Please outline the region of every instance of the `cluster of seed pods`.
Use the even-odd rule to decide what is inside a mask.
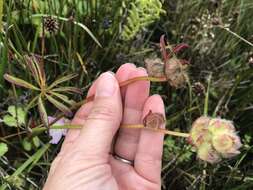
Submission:
[[[167,52],[166,47],[164,35],[160,38],[160,46],[162,54],[163,60],[159,58],[151,59],[145,59],[145,63],[148,73],[150,77],[155,77],[162,78],[162,77],[166,78],[168,82],[171,86],[176,88],[180,88],[184,86],[188,79],[188,74],[187,70],[189,62],[185,60],[181,59],[178,59],[176,56],[177,53],[183,49],[190,47],[186,44],[180,44],[175,47],[170,49],[170,53]]]
[[[195,121],[192,126],[190,133],[189,142],[196,148],[198,157],[201,159],[206,161],[210,163],[216,163],[222,160],[220,158],[230,158],[235,156],[239,154],[239,149],[242,145],[240,139],[235,130],[235,128],[232,122],[228,120],[217,118],[213,118],[202,116]]]

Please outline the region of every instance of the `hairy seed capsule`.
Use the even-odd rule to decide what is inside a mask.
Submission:
[[[180,88],[184,87],[186,83],[188,78],[187,69],[187,65],[182,64],[182,62],[178,59],[176,58],[172,58],[168,60],[168,61],[165,65],[165,72],[166,78],[167,78],[170,85],[176,88]]]
[[[228,120],[218,118],[214,118],[206,117],[202,116],[195,121],[190,132],[190,142],[194,145],[197,150],[199,158],[203,160],[211,163],[215,163],[221,160],[221,158],[230,158],[240,153],[239,149],[242,145],[239,137],[236,133],[235,128],[232,122]]]
[[[156,59],[146,59],[144,60],[146,69],[147,69],[148,75],[151,77],[163,77],[165,76],[164,69],[164,64],[162,60],[158,58],[154,58]]]

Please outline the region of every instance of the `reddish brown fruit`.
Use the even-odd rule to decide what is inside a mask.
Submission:
[[[148,114],[145,117],[143,121],[144,126],[148,128],[154,128],[156,129],[161,128],[161,127],[165,122],[164,116],[160,113],[152,113],[151,109]]]

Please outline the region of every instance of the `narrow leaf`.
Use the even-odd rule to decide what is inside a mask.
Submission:
[[[82,93],[81,89],[74,87],[58,87],[60,88],[55,88],[51,90],[54,92],[62,92],[75,93],[82,94]]]
[[[31,84],[19,78],[17,78],[8,74],[5,74],[4,76],[5,80],[7,80],[9,82],[14,84],[18,86],[22,86],[22,87],[34,90],[38,90],[40,89]]]
[[[38,84],[39,85],[40,85],[40,81],[39,78],[40,78],[37,70],[35,65],[34,64],[34,63],[31,57],[27,55],[25,55],[24,58],[26,64],[31,73],[35,80]]]
[[[49,90],[58,85],[62,83],[72,79],[76,77],[78,75],[76,74],[69,74],[69,75],[62,77],[58,79],[55,80],[57,81],[55,81],[49,86],[48,90]]]
[[[42,99],[41,96],[40,96],[38,100],[38,103],[39,113],[44,126],[47,127],[48,127],[49,124],[46,110]]]
[[[68,116],[72,115],[72,113],[70,109],[62,103],[57,100],[54,98],[46,94],[47,99],[56,107],[60,110],[66,115]]]
[[[66,96],[62,94],[54,92],[51,91],[50,94],[51,94],[57,98],[58,98],[66,103],[70,105],[72,105],[76,103],[75,101],[71,100]]]

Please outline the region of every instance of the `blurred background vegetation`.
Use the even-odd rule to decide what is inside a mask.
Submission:
[[[190,67],[189,71],[190,81],[186,88],[176,90],[165,84],[152,83],[152,92],[161,94],[166,104],[167,122],[167,128],[172,130],[189,131],[194,120],[203,114],[203,109],[208,77],[212,75],[209,92],[208,110],[209,116],[218,116],[234,121],[235,125],[244,144],[240,155],[230,160],[225,160],[218,164],[210,165],[198,160],[191,146],[183,139],[171,137],[165,137],[162,177],[163,189],[181,190],[186,189],[212,190],[217,189],[244,190],[253,189],[253,129],[253,21],[253,0],[248,0],[93,0],[0,0],[0,82],[0,179],[1,189],[40,189],[45,181],[51,162],[59,151],[60,145],[50,145],[48,134],[39,132],[34,134],[30,131],[41,124],[47,125],[39,113],[53,116],[62,113],[71,118],[70,105],[82,100],[93,80],[101,73],[107,70],[115,71],[119,66],[127,62],[132,62],[139,66],[144,66],[144,58],[161,57],[159,47],[159,38],[164,33],[170,44],[186,43],[191,47],[178,56],[190,61]],[[46,91],[44,87],[52,85],[50,91]],[[37,68],[39,73],[33,72],[33,68]]]

